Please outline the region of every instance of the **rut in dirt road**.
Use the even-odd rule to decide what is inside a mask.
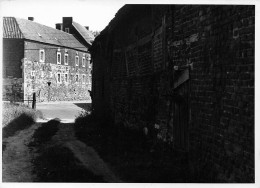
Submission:
[[[31,142],[30,146],[37,150],[39,155],[38,154],[33,163],[34,165],[34,171],[37,176],[36,182],[121,182],[113,173],[108,167],[105,163],[98,155],[94,149],[88,146],[82,142],[76,139],[74,135],[74,124],[70,123],[68,124],[60,123],[57,121],[53,120],[44,124],[35,132],[34,137],[34,141]],[[48,135],[53,135],[52,139],[46,140],[42,140],[41,137],[44,138]]]

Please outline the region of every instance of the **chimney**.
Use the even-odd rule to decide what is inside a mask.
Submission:
[[[89,30],[89,26],[85,26],[86,29]]]
[[[33,21],[34,21],[34,17],[28,17],[28,20]]]
[[[71,25],[73,20],[73,18],[71,17],[63,17],[63,25]]]
[[[56,29],[59,30],[63,30],[62,25],[62,23],[56,23],[58,24],[54,24],[56,25]]]

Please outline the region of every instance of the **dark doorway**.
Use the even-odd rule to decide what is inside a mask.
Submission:
[[[189,82],[187,82],[176,88],[176,95],[173,99],[172,112],[173,110],[173,129],[174,145],[175,149],[183,151],[188,151],[189,141],[189,127],[188,129],[189,123],[189,94]]]

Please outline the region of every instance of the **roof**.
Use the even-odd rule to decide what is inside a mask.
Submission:
[[[95,38],[93,34],[83,26],[73,21],[72,24],[74,27],[85,40],[87,43],[91,45]]]
[[[11,17],[4,17],[3,20],[3,37],[6,38],[24,38],[21,31],[20,30],[18,25],[16,21],[16,20]]]
[[[3,38],[17,38],[26,39],[39,42],[55,45],[67,47],[76,49],[78,50],[87,51],[87,48],[78,41],[74,36],[70,34],[50,27],[25,19],[10,17],[4,17],[3,24]]]

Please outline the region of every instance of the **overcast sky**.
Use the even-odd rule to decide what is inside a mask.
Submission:
[[[116,13],[126,2],[125,0],[107,0],[109,1],[101,0],[40,0],[2,0],[0,6],[0,12],[1,16],[12,16],[22,18],[34,17],[34,21],[54,28],[56,23],[62,23],[62,17],[73,17],[74,21],[84,26],[89,26],[91,30],[95,31],[96,30],[100,31],[105,28],[105,27],[114,16]]]

